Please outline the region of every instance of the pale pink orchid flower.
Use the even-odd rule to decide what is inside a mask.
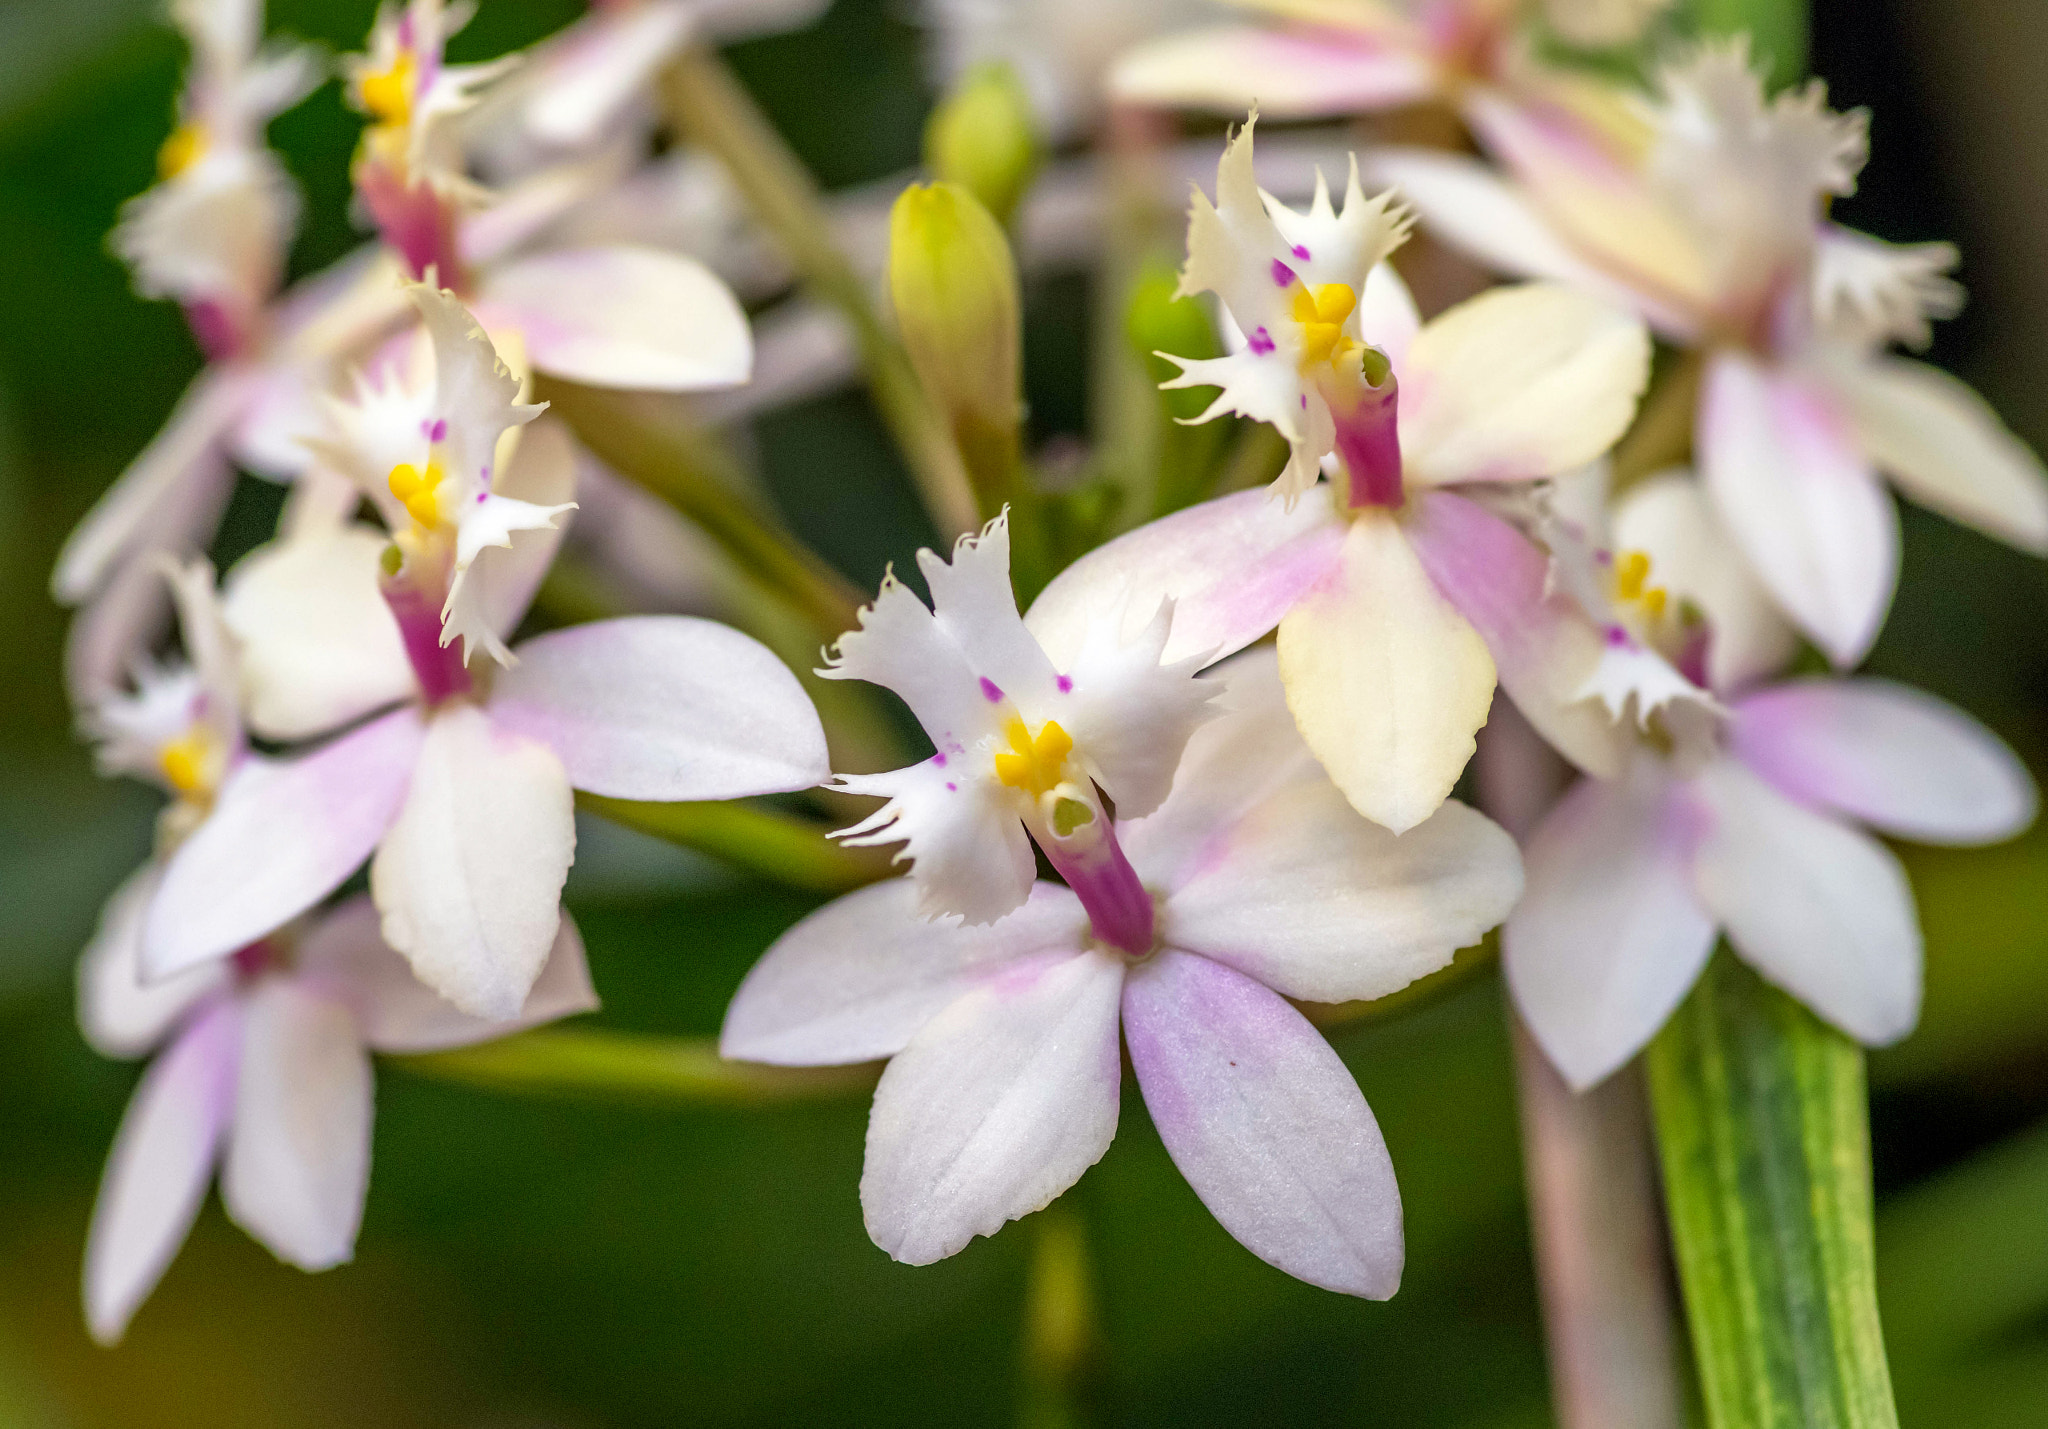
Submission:
[[[217,1172],[228,1216],[286,1263],[317,1272],[351,1260],[368,1184],[373,1106],[371,1051],[410,1053],[465,1046],[597,1007],[575,925],[563,919],[530,995],[509,1020],[488,1021],[464,1015],[423,986],[378,935],[378,917],[368,898],[351,899],[304,930],[282,931],[163,980],[143,981],[140,954],[147,888],[132,882],[110,905],[79,969],[79,1017],[88,1042],[108,1057],[133,1058],[155,1053],[120,1124],[104,1173],[87,1242],[83,1289],[88,1329],[101,1344],[117,1343],[178,1252]]]
[[[1669,473],[1627,493],[1613,524],[1668,592],[1704,614],[1704,660],[1693,668],[1715,678],[1714,718],[1663,719],[1638,734],[1618,774],[1580,780],[1526,840],[1527,892],[1503,928],[1503,968],[1520,1012],[1546,1053],[1574,1088],[1594,1086],[1640,1051],[1683,999],[1722,936],[1743,960],[1847,1034],[1873,1046],[1894,1042],[1913,1028],[1921,1005],[1922,943],[1910,889],[1897,858],[1864,828],[1921,843],[1975,845],[2007,839],[2032,822],[2038,797],[2028,771],[2002,742],[1963,712],[1927,694],[1880,679],[1815,678],[1759,683],[1792,649],[1789,633],[1744,572],[1701,487],[1684,473]]]
[[[1387,200],[1365,201],[1354,175],[1341,216],[1322,192],[1308,214],[1293,213],[1256,187],[1249,124],[1225,150],[1215,206],[1196,196],[1183,290],[1218,292],[1247,342],[1226,357],[1187,363],[1173,385],[1223,387],[1205,418],[1230,410],[1276,425],[1293,451],[1274,493],[1244,492],[1188,509],[1123,536],[1069,566],[1035,602],[1026,622],[1056,659],[1068,655],[1098,610],[1178,604],[1164,659],[1226,655],[1277,627],[1281,671],[1302,736],[1356,810],[1397,832],[1417,826],[1443,801],[1471,756],[1499,677],[1522,702],[1573,705],[1600,652],[1576,663],[1551,658],[1552,623],[1539,620],[1547,578],[1543,555],[1471,498],[1578,468],[1604,453],[1628,426],[1649,371],[1649,338],[1640,321],[1559,284],[1535,284],[1487,292],[1422,325],[1402,283],[1380,260],[1399,234]],[[1583,742],[1605,742],[1610,720],[1579,714]],[[1548,688],[1560,671],[1573,677],[1563,691]]]
[[[1491,822],[1455,801],[1399,839],[1356,815],[1323,776],[1292,728],[1270,650],[1242,654],[1201,682],[1221,686],[1214,716],[1189,736],[1166,798],[1142,817],[1115,816],[1127,895],[1093,881],[1032,884],[1022,908],[986,926],[926,917],[916,881],[892,879],[836,900],[790,929],[747,976],[727,1013],[720,1048],[727,1057],[785,1065],[826,1065],[890,1058],[873,1100],[860,1193],[868,1232],[890,1256],[913,1265],[934,1262],[1057,1198],[1106,1152],[1118,1124],[1121,1034],[1150,1114],[1175,1164],[1224,1228],[1261,1259],[1312,1285],[1381,1300],[1397,1290],[1403,1261],[1402,1210],[1391,1159],[1365,1098],[1340,1059],[1288,998],[1326,1002],[1383,996],[1443,966],[1505,914],[1521,888],[1514,842]],[[1133,700],[1122,713],[1140,731],[1156,716]]]
[[[540,409],[517,403],[518,383],[452,296],[416,288],[436,362],[424,406],[403,382],[369,390],[370,405],[349,408],[358,435],[375,434],[388,469],[379,504],[395,522],[389,538],[331,515],[256,553],[229,575],[223,616],[238,642],[250,726],[268,737],[298,740],[345,730],[312,752],[277,758],[249,752],[232,769],[208,817],[169,860],[145,921],[142,962],[148,976],[168,976],[243,946],[331,893],[371,855],[370,883],[386,941],[409,959],[421,979],[470,1015],[506,1018],[521,1008],[558,932],[559,896],[574,853],[573,787],[620,798],[667,801],[723,799],[813,787],[829,773],[823,730],[797,679],[762,645],[719,624],[677,616],[626,617],[560,630],[505,646],[552,559],[574,458],[564,433],[530,422]],[[496,657],[470,667],[472,644]]]
[[[1627,144],[1508,105],[1484,106],[1478,129],[1506,176],[1465,157],[1425,151],[1384,151],[1368,161],[1376,179],[1396,184],[1437,236],[1505,273],[1567,281],[1635,308],[1668,339],[1704,354],[1696,428],[1700,470],[1719,516],[1781,610],[1841,668],[1859,662],[1879,632],[1897,581],[1898,519],[1879,472],[1911,500],[2033,553],[2048,554],[2048,470],[1972,390],[1930,365],[1884,354],[1891,341],[1925,345],[1931,319],[1954,314],[1962,292],[1946,275],[1957,256],[1949,244],[1890,245],[1827,221],[1827,201],[1852,192],[1867,153],[1866,114],[1829,112],[1819,81],[1769,100],[1741,42],[1703,48],[1664,67],[1637,141]]]

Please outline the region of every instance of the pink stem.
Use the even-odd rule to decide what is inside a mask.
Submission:
[[[1346,411],[1332,406],[1337,450],[1347,475],[1347,504],[1354,509],[1369,506],[1397,508],[1403,504],[1402,460],[1398,435],[1398,386],[1390,372],[1383,387],[1367,387],[1358,402]]]
[[[1048,858],[1089,913],[1094,937],[1133,956],[1145,956],[1153,950],[1155,926],[1154,904],[1117,840],[1112,826],[1089,853],[1079,858],[1068,856],[1049,839],[1044,845]]]
[[[403,644],[426,702],[431,706],[471,691],[472,683],[463,660],[461,642],[441,643],[442,625],[439,608],[421,592],[416,583],[401,576],[386,578],[381,583],[381,591],[396,620]]]

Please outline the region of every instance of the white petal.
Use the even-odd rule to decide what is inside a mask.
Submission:
[[[472,1016],[503,1020],[518,1016],[557,938],[560,893],[574,854],[573,796],[560,762],[543,744],[494,728],[487,714],[462,702],[440,709],[428,724],[409,792],[371,864],[371,886],[387,943],[407,957],[419,978]]]
[[[1254,107],[1275,120],[1345,116],[1410,104],[1430,96],[1437,84],[1433,67],[1417,45],[1399,45],[1400,31],[1370,37],[1329,29],[1295,31],[1270,27],[1222,26],[1154,39],[1121,57],[1107,80],[1114,98],[1129,104],[1199,108],[1234,116]]]
[[[1428,820],[1398,837],[1360,817],[1326,780],[1297,782],[1271,795],[1234,824],[1219,828],[1192,876],[1167,897],[1160,936],[1170,945],[1218,960],[1289,996],[1327,1002],[1381,997],[1449,964],[1457,949],[1474,944],[1508,914],[1522,888],[1521,860],[1513,840],[1490,820],[1454,800],[1445,803]]]
[[[1855,818],[1898,836],[1931,843],[1971,845],[2001,841],[2023,831],[2035,817],[2038,796],[2026,767],[2002,741],[1960,709],[1921,691],[1880,679],[1798,681],[1762,690],[1738,704],[1731,748],[1750,768],[1794,800]]]
[[[1694,782],[1714,816],[1698,855],[1696,874],[1700,896],[1726,927],[1729,942],[1756,970],[1847,1033],[1868,1044],[1885,1045],[1906,1035],[1918,1020],[1922,987],[1922,943],[1911,893],[1898,860],[1874,839],[1790,801],[1734,760],[1722,759],[1709,766]]]
[[[1169,949],[1132,970],[1124,994],[1125,1027],[1131,1058],[1148,1110],[1175,1164],[1223,1227],[1261,1259],[1312,1285],[1370,1299],[1389,1299],[1398,1287],[1404,1255],[1399,1191],[1384,1140],[1362,1094],[1335,1052],[1293,1007],[1258,983],[1205,958]]]
[[[984,924],[1008,914],[1026,900],[1036,875],[1035,857],[1012,791],[998,784],[985,756],[956,753],[880,774],[841,776],[834,788],[889,801],[869,817],[834,835],[857,847],[904,843],[895,860],[911,862],[911,880],[919,890],[921,915],[934,918],[956,914],[971,924]],[[968,768],[970,757],[989,767]]]
[[[169,860],[144,928],[143,965],[146,977],[163,977],[234,951],[273,932],[340,885],[363,862],[391,824],[405,798],[423,736],[419,715],[406,707],[306,755],[280,761],[248,755],[225,782],[209,816]]]
[[[1724,523],[1782,609],[1840,666],[1854,665],[1873,643],[1893,595],[1899,555],[1896,512],[1827,391],[1792,374],[1765,367],[1746,357],[1724,352],[1712,358],[1705,381],[1697,433],[1702,476]]]
[[[1362,340],[1381,350],[1398,370],[1421,327],[1420,315],[1410,290],[1390,262],[1382,262],[1372,268],[1360,293],[1356,322]]]
[[[1503,968],[1516,1005],[1548,1057],[1575,1089],[1583,1090],[1605,1079],[1650,1040],[1694,984],[1714,945],[1715,925],[1693,889],[1690,859],[1699,834],[1700,815],[1681,792],[1674,792],[1662,770],[1646,761],[1621,780],[1585,780],[1570,791],[1529,840],[1525,854],[1526,892],[1502,931]]]
[[[184,1239],[202,1204],[217,1150],[231,1114],[241,1033],[237,1011],[224,1003],[198,1018],[145,1073],[118,1130],[103,1176],[88,1238],[84,1279],[85,1316],[94,1339],[105,1345],[119,1341],[136,1309],[156,1285]]]
[[[868,1129],[860,1196],[867,1228],[877,1245],[905,1264],[928,1264],[959,1252],[976,1235],[992,1235],[1008,1221],[1042,1208],[1067,1189],[1106,1151],[1115,1133],[1118,1108],[1118,1006],[1125,966],[1118,955],[1093,951],[1055,961],[1030,963],[957,999],[926,1024],[890,1063],[877,1089]]]
[[[517,403],[521,383],[505,365],[484,329],[452,293],[417,283],[406,288],[432,344],[435,378],[433,412],[448,425],[439,445],[447,476],[458,482],[453,492],[465,509],[478,494],[491,491],[500,435],[539,416],[545,407]],[[381,484],[389,469],[370,473],[372,481]]]
[[[1367,510],[1354,520],[1344,543],[1341,569],[1282,619],[1278,644],[1281,675],[1302,736],[1354,808],[1398,833],[1419,824],[1442,803],[1473,753],[1475,731],[1484,723],[1494,688],[1495,667],[1481,638],[1424,573],[1398,521],[1386,513]]]
[[[483,547],[462,577],[465,586],[464,607],[479,636],[486,630],[494,641],[508,639],[524,617],[555,559],[570,524],[568,509],[575,504],[579,474],[578,450],[565,425],[544,417],[527,427],[496,483],[496,494],[549,513],[544,523],[509,531],[509,545]],[[453,638],[444,627],[444,637]]]
[[[546,80],[524,112],[525,125],[536,137],[562,148],[581,148],[605,137],[614,120],[649,90],[658,73],[694,29],[695,7],[679,0],[656,0],[627,9],[601,9],[542,48],[535,62]]]
[[[573,503],[542,505],[489,492],[481,492],[465,506],[459,519],[453,574],[441,614],[441,645],[462,640],[464,664],[469,663],[479,643],[502,665],[511,663],[510,651],[504,644],[497,620],[512,600],[497,593],[492,582],[493,552],[515,555],[514,535],[540,540],[547,560],[558,543],[560,521],[573,507]]]
[[[619,245],[547,252],[510,261],[485,275],[480,302],[493,311],[493,320],[518,328],[536,370],[600,387],[690,392],[745,382],[752,368],[752,344],[745,315],[727,286],[695,260],[650,248]]]
[[[1024,907],[990,924],[975,927],[921,916],[911,881],[893,878],[841,897],[805,918],[779,938],[746,976],[727,1010],[720,1036],[720,1054],[733,1059],[787,1065],[834,1065],[893,1056],[933,1017],[973,988],[1004,976],[1014,967],[1080,951],[1088,938],[1088,917],[1072,894],[1057,884],[1037,883]]]
[[[1138,528],[1081,557],[1055,578],[1032,605],[1025,622],[1058,667],[1067,668],[1078,654],[1092,625],[1109,612],[1123,611],[1125,638],[1151,619],[1164,599],[1174,600],[1173,624],[1161,658],[1173,662],[1204,652],[1215,658],[1230,654],[1270,631],[1298,598],[1333,569],[1345,528],[1319,492],[1290,505],[1263,491],[1246,491],[1194,506]]]
[[[226,967],[220,962],[203,963],[173,977],[150,983],[140,981],[140,952],[144,917],[157,885],[159,868],[152,862],[129,877],[108,900],[78,969],[78,1015],[87,1042],[106,1057],[136,1058],[154,1047],[197,1001],[224,983]]]
[[[351,1259],[369,1174],[373,1073],[356,1024],[345,1006],[307,993],[282,976],[262,982],[248,999],[241,1073],[221,1181],[222,1199],[232,1219],[284,1261],[306,1271],[323,1270]]]
[[[2048,554],[2048,473],[2032,450],[2008,429],[1982,397],[1964,383],[1927,364],[1897,358],[1875,358],[1842,368],[1836,382],[1864,453],[1914,501],[2037,555]]]
[[[590,623],[541,635],[518,647],[518,663],[495,678],[489,706],[494,723],[547,745],[560,757],[572,786],[611,797],[661,801],[722,799],[813,787],[830,776],[824,734],[815,711],[794,675],[765,647],[744,634],[710,621],[678,616],[638,616]]]
[[[1067,674],[1070,684],[1041,708],[1058,721],[1074,740],[1076,754],[1116,805],[1118,817],[1141,817],[1155,810],[1168,793],[1190,734],[1213,713],[1208,704],[1221,685],[1196,677],[1197,655],[1172,665],[1162,665],[1159,658],[1168,641],[1173,611],[1163,603],[1149,626],[1127,644],[1119,639],[1116,620],[1097,621]]]
[[[1554,475],[1585,464],[1607,451],[1628,427],[1649,376],[1650,339],[1640,320],[1602,301],[1559,284],[1535,283],[1486,291],[1430,321],[1417,336],[1400,371],[1400,440],[1406,471],[1416,481],[1433,484],[1524,479]]]
[[[268,739],[301,739],[335,729],[412,693],[416,684],[394,618],[378,587],[378,562],[387,538],[371,527],[356,525],[330,530],[313,530],[258,548],[228,572],[223,613],[240,646],[243,695],[251,728]]]

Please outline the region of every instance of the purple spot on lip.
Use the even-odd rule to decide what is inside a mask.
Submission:
[[[1304,393],[1300,398],[1300,405],[1302,410],[1307,410],[1308,405],[1306,395]]]
[[[1631,644],[1627,631],[1621,625],[1610,625],[1606,632],[1608,646],[1615,648],[1620,648]]]
[[[479,492],[476,499],[479,505],[483,504],[487,499],[488,493]]]
[[[434,421],[429,433],[430,439],[435,442],[443,441],[447,434],[447,423],[444,419]]]
[[[1283,262],[1277,259],[1272,262],[1271,274],[1276,286],[1283,288],[1290,286],[1296,279],[1296,273]]]
[[[1248,346],[1253,353],[1263,356],[1275,351],[1275,344],[1267,328],[1262,325],[1255,329],[1248,340]]]
[[[980,678],[980,687],[986,699],[992,703],[1000,702],[1004,698],[1003,691],[993,682],[985,676]]]
[[[1311,251],[1304,245],[1294,245],[1291,251],[1294,257],[1302,261],[1308,261],[1311,257]]]
[[[1057,687],[1061,693],[1070,693],[1073,687],[1072,678],[1066,675],[1059,675],[1057,679]]]
[[[937,767],[944,767],[947,763],[947,755],[943,752],[934,754],[933,761]]]
[[[945,786],[948,791],[957,792],[957,786],[953,781],[948,781]]]

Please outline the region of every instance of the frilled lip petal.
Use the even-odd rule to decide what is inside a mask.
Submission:
[[[548,745],[560,758],[573,786],[611,797],[661,801],[725,799],[813,787],[830,776],[825,737],[815,710],[794,675],[768,650],[748,636],[711,621],[679,616],[641,616],[594,622],[538,636],[518,647],[518,663],[496,676],[489,707],[493,723]]]
[[[1112,68],[1107,85],[1120,102],[1165,107],[1201,108],[1236,115],[1254,107],[1276,120],[1347,115],[1402,106],[1430,97],[1439,84],[1434,65],[1420,52],[1407,28],[1390,24],[1380,33],[1227,25],[1158,38],[1128,53]]]
[[[406,796],[424,732],[418,713],[405,707],[308,754],[281,761],[249,755],[224,784],[210,815],[170,859],[145,923],[142,962],[146,977],[163,977],[237,950],[271,933],[337,887],[360,866],[390,826]]]
[[[989,768],[973,770],[957,755],[940,754],[917,765],[877,774],[841,776],[833,787],[858,795],[878,797],[888,801],[870,816],[834,835],[855,846],[904,845],[896,861],[908,860],[921,895],[920,912],[927,917],[959,916],[976,925],[990,923],[1014,911],[1029,895],[1037,872],[1032,845],[1008,791],[996,783]]]
[[[1723,352],[1711,359],[1703,387],[1698,436],[1702,475],[1723,521],[1781,607],[1840,667],[1854,665],[1873,644],[1893,594],[1899,557],[1897,514],[1828,391],[1796,374],[1761,365],[1746,356]]]
[[[1336,1053],[1292,1006],[1256,981],[1206,958],[1169,949],[1131,971],[1123,992],[1124,1025],[1130,1055],[1148,1110],[1177,1168],[1223,1227],[1264,1261],[1315,1286],[1365,1298],[1388,1299],[1398,1288],[1404,1256],[1400,1197],[1390,1156],[1364,1097]]]
[[[1079,558],[1043,591],[1025,615],[1026,626],[1062,668],[1080,651],[1092,623],[1108,612],[1123,611],[1127,634],[1151,619],[1164,599],[1174,601],[1173,623],[1161,659],[1171,662],[1202,654],[1220,659],[1274,629],[1285,612],[1334,569],[1345,531],[1325,493],[1317,489],[1291,506],[1260,491],[1241,492],[1193,507],[1145,525]]]
[[[720,1038],[720,1054],[733,1059],[784,1065],[836,1065],[892,1056],[931,1018],[976,986],[1028,962],[1076,954],[1085,946],[1089,919],[1074,896],[1060,885],[1040,882],[1019,910],[988,925],[972,926],[921,916],[911,880],[894,878],[843,896],[802,920],[779,938],[748,974],[728,1007]]]
[[[702,264],[675,254],[637,246],[617,245],[545,253],[506,262],[486,275],[478,301],[489,322],[518,329],[534,367],[557,376],[601,387],[670,391],[693,391],[734,386],[746,380],[752,369],[752,343],[746,317],[730,290]]]
[[[1075,956],[1012,965],[1006,974],[967,992],[927,1022],[890,1063],[874,1095],[860,1192],[866,1226],[877,1245],[905,1264],[928,1264],[956,1253],[977,1235],[992,1235],[1008,1221],[1040,1209],[1068,1189],[1107,1149],[1116,1132],[1119,1082],[1118,1014],[1125,962],[1112,952],[1088,951]]]
[[[2039,796],[2025,766],[2001,740],[1961,710],[1919,690],[1877,679],[1837,681],[1814,679],[1780,685],[1757,692],[1738,703],[1731,729],[1732,750],[1747,766],[1793,800],[1849,816],[1898,836],[1931,843],[1970,845],[1997,842],[2021,832],[2034,820]]]

